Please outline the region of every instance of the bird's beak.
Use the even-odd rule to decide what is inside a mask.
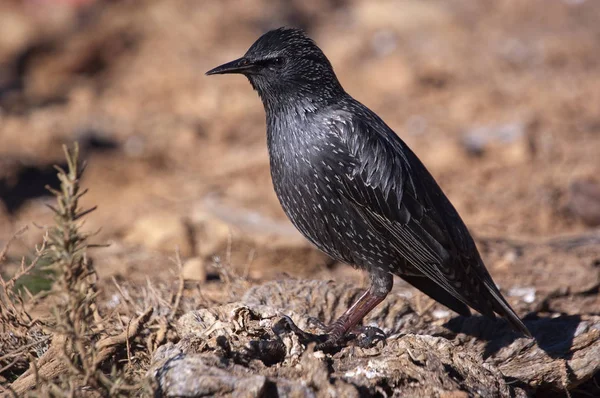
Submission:
[[[210,70],[205,75],[226,74],[238,73],[243,74],[251,72],[256,66],[253,62],[246,58],[243,57],[224,64]]]

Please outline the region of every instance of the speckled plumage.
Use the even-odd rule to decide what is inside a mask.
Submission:
[[[494,312],[504,316],[517,331],[530,333],[499,292],[486,269],[469,232],[456,211],[420,160],[392,130],[373,112],[346,93],[340,85],[328,60],[316,44],[298,29],[281,28],[265,34],[254,43],[242,58],[207,73],[244,73],[264,103],[267,123],[267,137],[274,188],[285,212],[297,229],[318,248],[337,260],[351,264],[368,271],[371,276],[372,286],[362,299],[372,301],[358,303],[337,323],[336,338],[345,333],[386,296],[392,285],[392,273],[399,276],[433,298],[462,315],[470,315],[469,306],[487,316],[494,317]]]

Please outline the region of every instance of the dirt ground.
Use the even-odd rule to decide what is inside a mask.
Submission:
[[[238,383],[255,383],[255,395],[277,393],[283,396],[326,396],[331,389],[339,395],[390,396],[396,394],[439,397],[555,395],[600,396],[600,349],[597,343],[600,326],[600,42],[600,3],[588,0],[419,1],[415,0],[241,1],[8,0],[0,3],[0,248],[24,225],[30,228],[13,243],[0,272],[10,276],[22,256],[31,257],[45,226],[54,222],[45,185],[58,186],[53,164],[64,164],[63,144],[79,141],[88,167],[81,185],[90,189],[82,204],[99,208],[86,218],[85,230],[97,231],[92,241],[110,245],[88,251],[99,277],[99,308],[116,309],[119,283],[139,293],[141,288],[163,289],[158,296],[171,298],[178,285],[178,268],[173,259],[179,249],[186,283],[181,312],[232,310],[252,314],[243,329],[247,335],[260,334],[274,340],[273,332],[261,323],[274,309],[290,311],[300,326],[308,314],[328,321],[339,308],[302,307],[277,297],[253,299],[253,288],[268,296],[270,282],[291,283],[289,293],[333,279],[331,291],[365,287],[366,276],[346,265],[336,264],[308,244],[285,218],[271,186],[262,105],[246,80],[241,76],[205,77],[204,71],[242,55],[259,35],[270,28],[286,25],[304,28],[326,52],[345,90],[375,111],[401,136],[432,172],[473,233],[490,272],[510,302],[539,338],[542,351],[510,345],[494,328],[509,333],[498,323],[456,318],[398,280],[385,309],[397,318],[378,312],[366,321],[394,337],[379,352],[335,353],[324,371],[310,349],[293,360],[274,360],[277,365],[254,367],[239,359],[226,372],[237,381],[192,394],[236,395]],[[200,350],[192,335],[203,334],[183,320],[143,370],[157,369],[171,350],[223,357],[226,350],[217,335]],[[508,361],[526,351],[534,357],[550,347],[557,348],[556,362],[572,368],[563,379],[522,374],[527,364]],[[428,367],[431,379],[414,369],[422,359],[385,365],[381,373],[372,362],[399,355],[395,352],[435,353],[441,371]],[[165,395],[179,395],[165,387],[177,384],[164,375],[155,377]],[[557,317],[588,323],[586,329],[577,324],[544,323]],[[202,375],[217,372],[206,361],[193,365]],[[286,383],[297,378],[309,380],[306,392]],[[564,347],[550,342],[571,331],[571,343]],[[580,372],[573,360],[579,352],[588,369]],[[459,344],[471,361],[451,350],[446,344]],[[493,350],[477,342],[485,338],[497,345]],[[369,362],[374,376],[358,374]],[[316,368],[328,373],[328,379],[318,380]],[[311,371],[295,375],[298,363]],[[228,342],[229,351],[247,342]],[[303,342],[286,344],[288,352]],[[550,369],[560,365],[538,360]],[[418,336],[404,341],[401,335]]]

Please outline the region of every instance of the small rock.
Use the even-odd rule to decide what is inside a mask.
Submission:
[[[191,221],[194,231],[198,247],[197,248],[198,253],[203,257],[207,258],[218,254],[221,249],[229,244],[229,240],[232,236],[232,225],[226,221],[208,211],[202,206],[198,206],[191,212]]]
[[[202,283],[206,281],[206,275],[205,264],[203,259],[198,257],[194,257],[187,260],[184,262],[182,270],[182,275],[185,280],[191,280],[198,281],[202,282]]]
[[[141,245],[150,249],[168,252],[174,252],[178,247],[182,256],[187,257],[193,255],[193,244],[186,221],[172,214],[152,214],[138,220],[126,235],[124,240],[129,243]]]
[[[469,155],[478,156],[482,156],[487,153],[493,153],[498,155],[506,161],[513,163],[517,163],[527,159],[530,155],[532,150],[527,131],[527,127],[525,123],[521,122],[506,123],[508,124],[483,126],[472,128],[463,134],[462,141],[463,146]]]
[[[408,134],[415,136],[423,135],[427,131],[429,123],[427,118],[421,115],[413,115],[408,118],[405,123],[404,127]]]
[[[138,158],[142,156],[145,151],[147,146],[145,141],[142,137],[134,135],[128,138],[125,142],[123,148],[127,156],[134,158]]]
[[[451,312],[443,309],[436,309],[432,312],[432,316],[436,319],[443,319],[449,317],[451,314]]]
[[[371,41],[371,45],[373,49],[377,56],[384,56],[388,55],[394,51],[397,47],[398,38],[394,32],[390,30],[378,30],[373,36]]]
[[[505,253],[494,265],[495,270],[496,269],[510,269],[516,262],[519,256],[517,252],[514,250],[510,250]]]
[[[526,303],[530,304],[534,302],[536,297],[536,289],[533,287],[516,287],[508,290],[508,295],[512,297],[520,297]]]
[[[587,225],[592,226],[596,226],[600,225],[600,184],[594,181],[588,180],[577,180],[572,183],[569,188],[569,197],[568,208]]]
[[[184,355],[178,353],[157,364],[149,371],[149,376],[155,379],[163,396],[170,397],[186,396],[187,397],[225,395],[241,397],[255,397],[264,395],[267,380],[265,376],[260,375],[244,374],[239,375],[232,372],[240,365],[235,365],[227,369],[222,369],[212,363],[218,363],[218,358],[207,355],[200,355],[196,354]]]

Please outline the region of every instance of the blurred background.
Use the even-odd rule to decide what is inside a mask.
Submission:
[[[351,268],[335,264],[304,241],[285,218],[271,186],[262,104],[243,76],[205,77],[204,71],[242,55],[263,32],[284,25],[304,28],[329,57],[345,90],[375,111],[409,144],[438,180],[479,242],[499,238],[532,240],[592,232],[600,220],[600,2],[580,0],[503,0],[499,1],[421,0],[280,0],[199,1],[185,0],[3,0],[0,4],[0,247],[20,228],[29,224],[29,230],[11,247],[11,259],[29,254],[42,235],[41,226],[53,223],[45,184],[56,185],[54,165],[65,162],[61,146],[78,140],[89,165],[82,184],[90,190],[84,202],[99,209],[88,217],[86,230],[99,231],[94,240],[111,246],[91,252],[101,279],[115,276],[132,279],[172,277],[170,258],[179,246],[187,279],[211,279],[213,264],[226,261],[256,281],[286,275],[361,278]],[[513,279],[515,256],[483,250],[489,269],[502,283]],[[583,281],[589,279],[589,272],[577,276]],[[540,276],[529,269],[531,281]],[[10,272],[11,262],[1,272]]]

